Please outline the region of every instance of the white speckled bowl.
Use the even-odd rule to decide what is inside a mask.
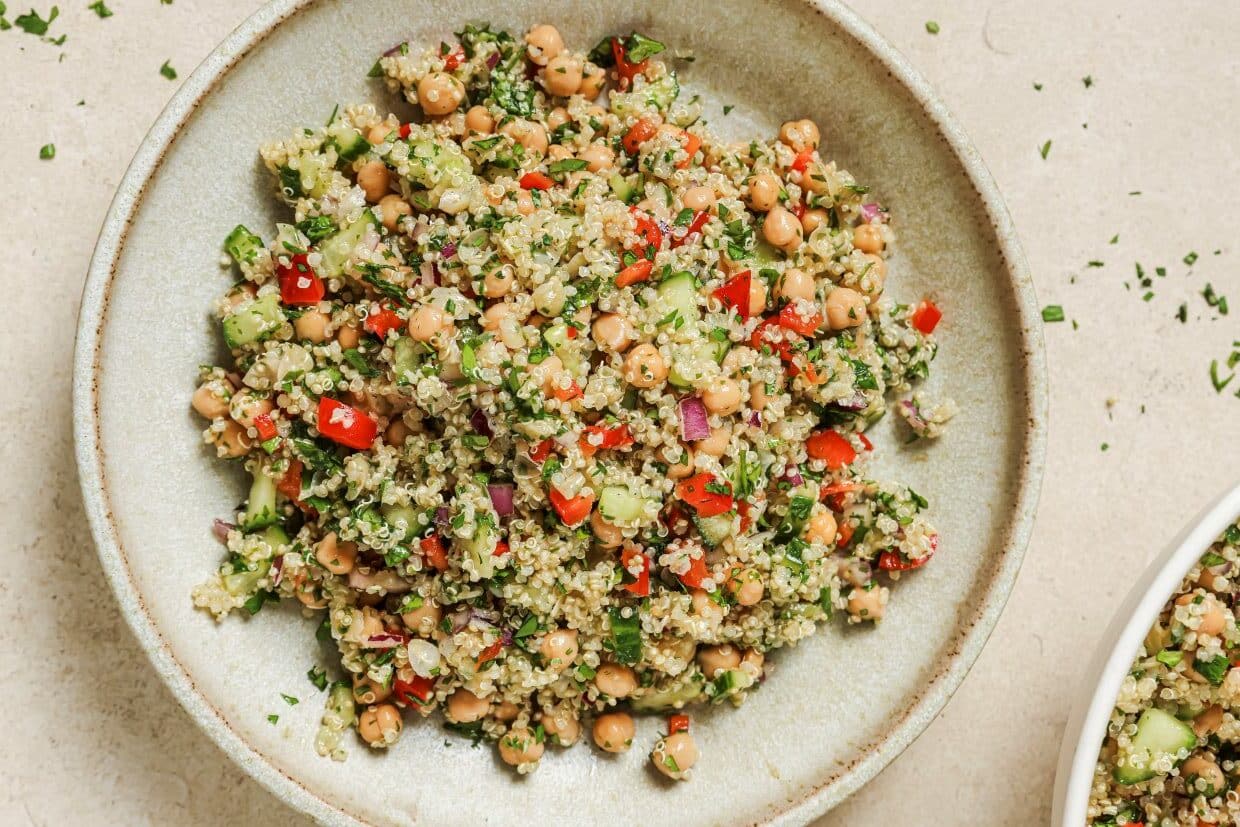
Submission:
[[[1012,587],[1029,534],[1042,469],[1046,397],[1040,326],[1031,281],[1007,212],[979,157],[923,80],[859,18],[838,2],[711,0],[608,2],[432,2],[428,0],[276,0],[241,26],[190,76],[137,152],[104,225],[83,297],[75,372],[75,429],[83,492],[102,562],[128,621],[174,694],[217,744],[284,801],[331,824],[632,822],[702,824],[806,821],[840,801],[889,763],[939,712],[978,654]],[[889,420],[877,429],[881,474],[907,481],[928,496],[944,542],[934,564],[902,580],[882,626],[866,631],[833,628],[774,658],[775,674],[743,708],[702,712],[694,729],[704,754],[692,783],[668,786],[648,772],[644,746],[614,758],[585,747],[550,755],[534,776],[515,780],[486,749],[473,750],[431,722],[413,726],[386,756],[357,748],[343,765],[316,757],[311,744],[321,707],[304,674],[321,656],[311,621],[286,608],[218,625],[191,608],[189,590],[219,562],[221,552],[208,527],[245,495],[240,479],[205,453],[188,402],[199,363],[219,356],[221,344],[207,308],[231,277],[217,266],[221,240],[235,223],[268,228],[279,212],[256,156],[256,145],[302,123],[322,123],[336,102],[389,98],[364,77],[377,52],[402,39],[434,44],[468,21],[487,20],[517,30],[542,19],[560,24],[570,43],[585,48],[605,33],[638,29],[698,54],[682,79],[709,101],[708,117],[727,133],[773,132],[784,116],[813,117],[822,126],[827,149],[892,207],[900,240],[890,279],[891,291],[910,300],[933,294],[946,311],[931,391],[953,395],[963,409],[948,435],[936,446],[902,448]],[[641,722],[638,744],[652,742],[659,720]],[[297,707],[283,705],[280,691],[304,698]],[[738,107],[723,119],[722,103]]]
[[[1052,824],[1056,827],[1077,827],[1085,822],[1097,761],[1121,685],[1157,617],[1187,573],[1226,529],[1240,518],[1240,484],[1237,484],[1192,520],[1147,568],[1124,600],[1098,645],[1083,678],[1063,736],[1055,785]]]

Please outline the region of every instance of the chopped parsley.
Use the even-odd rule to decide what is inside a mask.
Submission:
[[[42,146],[39,151],[39,158],[43,160],[50,160],[54,158],[56,153],[55,144],[49,143]]]
[[[279,716],[275,714],[269,714],[266,718],[269,724],[274,725],[278,722]]]
[[[170,80],[175,80],[177,77],[177,72],[170,64],[170,60],[166,60],[160,67],[159,72],[162,76]]]
[[[106,5],[104,0],[96,0],[96,2],[92,3],[88,6],[88,9],[93,10],[100,19],[111,17],[113,13]]]
[[[1183,257],[1183,261],[1186,265],[1191,267],[1197,260],[1199,257],[1197,252],[1191,251]]]
[[[1043,84],[1038,82],[1034,82],[1033,85],[1034,90],[1039,92],[1043,90]]]
[[[321,667],[315,666],[310,669],[307,673],[307,677],[314,686],[321,691],[327,690],[328,680],[326,672]]]
[[[1042,318],[1044,322],[1064,322],[1066,317],[1062,306],[1058,305],[1047,305],[1042,310]]]
[[[27,33],[38,36],[46,35],[51,24],[59,15],[59,6],[53,5],[48,13],[48,17],[44,19],[32,8],[30,12],[17,16],[12,23]]]
[[[299,704],[299,699],[293,696],[281,693],[281,697],[289,706],[293,706]]]
[[[1206,678],[1213,686],[1220,686],[1230,666],[1230,660],[1226,655],[1221,654],[1208,661],[1195,660],[1193,667],[1201,676]]]
[[[1093,84],[1092,76],[1088,75],[1082,78],[1082,83],[1086,89],[1091,88]]]
[[[940,33],[940,25],[935,21],[932,20],[925,23],[925,28],[927,32],[933,35]]]
[[[1039,152],[1043,160],[1047,159],[1052,145],[1052,140],[1048,140],[1039,148]]]
[[[723,113],[725,116],[730,114],[735,107],[729,104],[723,106]]]

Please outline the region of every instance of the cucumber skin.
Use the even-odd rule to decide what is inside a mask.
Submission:
[[[1137,732],[1133,737],[1133,754],[1145,753],[1152,764],[1157,753],[1177,755],[1180,750],[1191,750],[1197,745],[1197,737],[1191,728],[1171,715],[1157,708],[1145,709],[1138,721]],[[1125,764],[1115,767],[1113,774],[1116,781],[1127,786],[1151,779],[1157,774],[1154,770]]]
[[[256,258],[257,254],[264,246],[261,238],[250,231],[243,224],[239,224],[229,233],[224,242],[224,248],[228,254],[238,265],[251,262]]]
[[[276,488],[275,481],[260,469],[255,475],[247,502],[247,509],[239,527],[246,533],[254,532],[275,525],[279,520],[279,513],[276,508]]]
[[[271,293],[256,300],[240,311],[224,319],[222,323],[224,339],[230,348],[237,348],[263,339],[281,325],[285,320],[283,312],[279,305],[279,295]]]

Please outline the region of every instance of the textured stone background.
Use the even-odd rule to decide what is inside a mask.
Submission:
[[[1240,275],[1236,269],[1240,107],[1240,11],[1228,4],[1186,0],[1171,7],[1148,0],[910,2],[870,0],[861,12],[931,80],[973,138],[1005,194],[1027,250],[1042,304],[1062,304],[1072,324],[1047,325],[1052,417],[1042,508],[1026,564],[1004,618],[967,681],[942,715],[898,761],[821,824],[1021,825],[1046,822],[1060,732],[1082,663],[1134,575],[1202,504],[1240,476],[1240,379],[1218,395],[1208,379],[1210,359],[1225,360],[1240,334]],[[0,120],[5,126],[0,176],[10,208],[0,275],[8,292],[0,352],[11,386],[0,402],[6,437],[0,444],[0,521],[9,537],[0,554],[0,685],[10,746],[0,757],[0,824],[293,824],[301,821],[241,773],[197,729],[155,678],[116,610],[91,546],[79,497],[71,449],[70,358],[80,289],[97,230],[134,148],[178,84],[158,74],[165,58],[185,77],[220,39],[259,5],[258,0],[109,0],[115,15],[103,21],[77,0],[64,6],[50,34],[69,34],[60,48],[17,30],[0,32]],[[1134,276],[1135,264],[1167,267],[1147,303]],[[1207,281],[1233,301],[1232,315],[1220,319],[1199,295]],[[39,161],[39,146],[55,142],[56,160]],[[1188,324],[1174,318],[1181,301],[1188,303]],[[924,30],[928,18],[941,24],[938,36]],[[1045,161],[1038,147],[1053,142]]]

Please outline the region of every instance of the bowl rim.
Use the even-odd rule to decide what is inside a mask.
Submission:
[[[239,25],[195,69],[165,107],[137,149],[104,219],[82,292],[73,365],[73,422],[75,454],[86,512],[100,561],[125,619],[163,681],[198,726],[245,771],[281,801],[327,825],[356,825],[365,823],[285,773],[245,739],[199,691],[158,630],[131,575],[114,520],[105,481],[103,449],[99,430],[98,363],[112,283],[129,229],[141,204],[148,183],[159,169],[169,149],[200,104],[235,66],[286,20],[321,0],[271,0]],[[1047,383],[1042,331],[1031,275],[1010,215],[992,177],[976,149],[928,83],[897,50],[840,0],[791,0],[809,7],[858,43],[910,93],[961,164],[991,223],[1013,292],[1025,377],[1025,430],[1013,504],[1013,519],[1002,547],[996,550],[991,585],[971,616],[961,620],[955,650],[883,738],[851,765],[826,777],[800,797],[781,803],[768,824],[804,823],[828,811],[874,777],[923,732],[960,685],[991,634],[1013,588],[1030,537],[1042,481],[1047,435]]]
[[[1121,603],[1097,646],[1079,689],[1062,738],[1055,787],[1052,820],[1053,825],[1084,825],[1097,761],[1105,737],[1107,725],[1123,680],[1156,618],[1184,577],[1226,529],[1240,518],[1240,482],[1228,489],[1190,521],[1148,566]]]

